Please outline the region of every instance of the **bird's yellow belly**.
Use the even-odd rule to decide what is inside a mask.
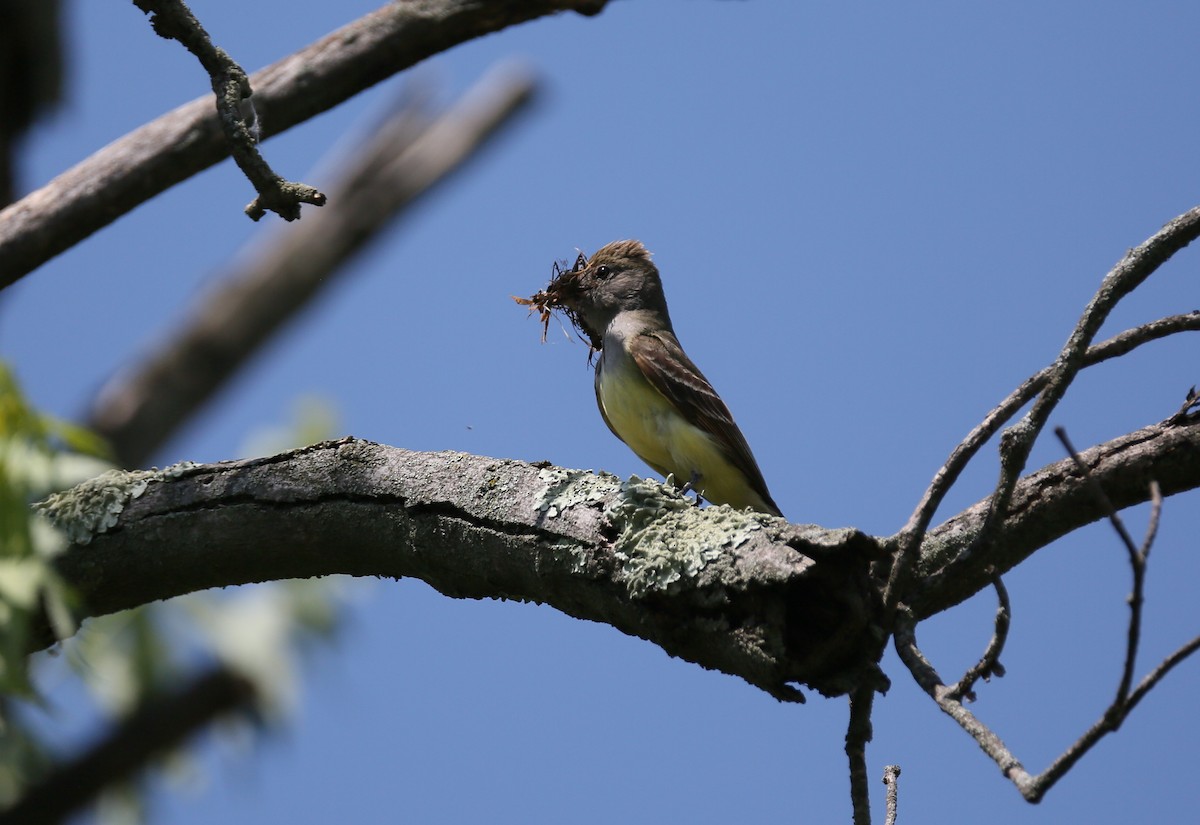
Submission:
[[[652,387],[641,375],[630,370],[622,374],[616,370],[617,376],[601,372],[598,397],[606,418],[621,439],[643,460],[662,475],[673,474],[678,485],[691,481],[694,475],[699,476],[695,487],[709,502],[730,504],[736,507],[755,506],[759,502],[747,499],[748,489],[740,472],[727,459],[709,434],[689,423],[664,396]]]

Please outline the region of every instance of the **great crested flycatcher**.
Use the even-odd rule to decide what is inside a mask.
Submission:
[[[595,391],[599,410],[610,430],[652,468],[709,501],[782,516],[770,494],[762,474],[745,439],[724,402],[682,348],[673,330],[659,273],[643,243],[625,239],[605,245],[585,261],[581,255],[574,268],[560,274],[547,290],[552,305],[564,305],[600,353],[595,372]]]

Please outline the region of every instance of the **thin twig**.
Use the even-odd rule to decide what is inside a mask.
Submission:
[[[1152,671],[1143,678],[1129,696],[1126,706],[1126,713],[1132,710],[1153,687],[1175,667],[1198,649],[1200,649],[1200,634],[1180,647],[1166,658]]]
[[[1054,432],[1088,486],[1089,491],[1100,504],[1127,552],[1131,563],[1136,567],[1139,556],[1139,549],[1126,529],[1116,509],[1098,481],[1084,462],[1069,438],[1064,427],[1055,427]]]
[[[220,122],[234,160],[258,193],[258,197],[246,207],[246,213],[257,222],[269,209],[289,221],[299,219],[301,203],[323,206],[327,197],[312,186],[285,180],[272,170],[257,148],[260,131],[252,97],[253,91],[245,71],[225,51],[214,44],[200,22],[182,0],[133,0],[136,6],[150,16],[153,30],[163,38],[177,40],[195,56],[210,76]],[[250,122],[243,115],[245,110]]]
[[[954,689],[945,687],[936,671],[917,646],[914,617],[903,605],[897,612],[897,628],[894,635],[895,648],[917,683],[931,696],[941,709],[963,728],[1001,769],[1028,802],[1039,802],[1058,780],[1104,736],[1118,730],[1127,716],[1148,692],[1178,664],[1200,648],[1200,636],[1195,637],[1167,657],[1130,692],[1138,644],[1145,563],[1160,521],[1162,497],[1157,483],[1151,483],[1152,512],[1143,545],[1134,552],[1134,594],[1130,597],[1131,615],[1128,630],[1126,655],[1120,684],[1115,698],[1099,719],[1040,774],[1030,775],[997,735],[964,707]],[[1086,471],[1086,464],[1080,457],[1079,464]]]
[[[937,474],[905,528],[900,532],[884,592],[885,619],[894,610],[904,596],[921,543],[935,511],[948,490],[983,443],[1028,400],[1027,392],[1041,394],[1025,418],[1005,432],[1000,445],[1001,471],[981,530],[977,534],[972,549],[985,545],[1006,514],[1015,487],[1038,435],[1078,371],[1096,361],[1090,360],[1096,348],[1088,346],[1114,306],[1182,248],[1200,235],[1200,207],[1195,207],[1172,220],[1140,246],[1131,250],[1106,276],[1054,363],[1031,381],[1037,384],[1036,390],[1027,382],[961,443]]]
[[[1196,387],[1192,385],[1187,394],[1184,402],[1176,413],[1170,420],[1171,423],[1181,425],[1186,423],[1193,414],[1200,410],[1200,393],[1197,393]]]
[[[302,226],[281,227],[266,243],[259,244],[190,309],[187,321],[174,325],[171,338],[155,347],[144,361],[114,376],[96,395],[88,425],[108,439],[121,466],[140,466],[291,318],[349,269],[343,265],[442,180],[446,180],[531,102],[537,87],[534,77],[518,67],[503,65],[492,69],[468,94],[442,114],[429,113],[425,94],[406,94],[374,131],[342,155],[329,189],[338,203],[309,217]]]
[[[250,76],[264,140],[334,107],[364,90],[425,59],[458,44],[542,16],[569,10],[588,15],[599,14],[607,0],[527,0],[521,3],[481,3],[476,0],[430,0],[420,3],[388,3]],[[0,212],[0,290],[151,198],[227,157],[230,152],[208,94],[160,117],[108,145]]]
[[[994,632],[984,653],[976,664],[972,667],[953,685],[947,689],[947,694],[955,699],[975,700],[974,685],[981,677],[987,682],[993,676],[1003,676],[1005,671],[999,660],[1005,644],[1010,624],[1011,610],[1009,596],[999,574],[993,576],[993,585],[998,597],[998,604],[994,622]]]
[[[870,807],[870,796],[866,760],[866,745],[874,738],[871,719],[875,690],[869,686],[857,688],[850,696],[850,710],[845,743],[845,751],[848,756],[854,825],[870,825],[871,818]]]
[[[1128,697],[1136,668],[1137,653],[1140,641],[1146,562],[1154,537],[1157,533],[1161,510],[1161,492],[1156,481],[1151,481],[1150,488],[1152,509],[1145,536],[1140,547],[1133,540],[1115,508],[1100,484],[1075,449],[1063,427],[1056,427],[1055,433],[1088,485],[1092,495],[1104,508],[1108,518],[1126,551],[1132,573],[1132,591],[1128,601],[1131,613],[1127,631],[1127,643],[1122,676],[1113,705],[1114,709],[1122,706]]]
[[[1160,524],[1163,502],[1163,496],[1157,480],[1150,480],[1150,492],[1151,510],[1146,531],[1142,543],[1138,549],[1138,553],[1144,564],[1148,559],[1151,548],[1156,537]]]
[[[1030,775],[998,736],[985,725],[958,700],[950,695],[936,670],[920,650],[916,642],[915,621],[907,609],[901,608],[897,614],[897,627],[894,637],[895,649],[919,686],[936,702],[938,706],[967,732],[1024,795],[1023,787],[1030,781]]]
[[[901,767],[897,765],[887,765],[884,770],[883,781],[887,787],[886,800],[886,812],[885,825],[895,825],[898,808],[898,779],[901,774]]]
[[[1052,366],[1045,386],[1023,419],[1001,434],[1000,445],[1001,472],[991,499],[991,509],[974,543],[976,547],[984,545],[990,540],[991,532],[1006,518],[1012,493],[1024,469],[1037,437],[1078,373],[1086,364],[1086,354],[1094,337],[1117,304],[1144,282],[1178,251],[1200,235],[1200,206],[1167,223],[1159,232],[1128,253],[1105,277]]]
[[[1162,508],[1162,497],[1157,481],[1151,480],[1150,485],[1152,506],[1146,532],[1141,547],[1128,545],[1129,557],[1132,574],[1132,591],[1129,598],[1130,618],[1127,630],[1127,641],[1125,663],[1121,681],[1118,688],[1115,704],[1126,705],[1133,681],[1140,639],[1146,567],[1153,540],[1157,534]],[[1114,512],[1113,516],[1117,525],[1121,523]],[[1127,710],[1122,711],[1123,718]]]
[[[990,546],[972,555],[965,555],[989,508],[988,499],[978,502],[929,531],[921,546],[915,579],[904,601],[920,620],[943,611],[990,585],[994,569],[1003,575],[1040,548],[1069,533],[1106,515],[1086,486],[1072,460],[1067,458],[1024,476],[1017,488],[1010,514]],[[1164,495],[1174,495],[1200,486],[1200,463],[1194,459],[1200,449],[1200,416],[1180,422],[1172,419],[1137,430],[1081,452],[1093,475],[1100,479],[1110,500],[1120,509],[1149,501],[1151,495],[1145,479],[1156,478]]]
[[[1025,381],[990,412],[956,447],[935,476],[898,538],[906,546],[915,539],[918,544],[945,496],[970,461],[992,436],[1044,387],[1052,371],[1048,366]],[[1200,331],[1200,310],[1166,317],[1124,331],[1090,348],[1085,359],[1085,366],[1092,366],[1126,354],[1143,345],[1181,332]],[[1189,408],[1186,402],[1181,413]]]

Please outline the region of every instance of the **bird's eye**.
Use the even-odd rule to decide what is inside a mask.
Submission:
[[[596,275],[601,278],[606,278],[610,277],[612,273],[609,267],[605,265],[600,265],[596,271]]]

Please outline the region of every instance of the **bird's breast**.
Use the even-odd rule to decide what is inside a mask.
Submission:
[[[602,365],[598,377],[598,399],[604,415],[616,433],[635,453],[659,472],[666,473],[675,471],[670,447],[676,440],[676,433],[682,428],[693,429],[681,417],[670,402],[647,381],[630,359],[608,357]]]
[[[597,394],[603,413],[618,436],[644,461],[663,475],[674,474],[678,483],[688,482],[694,472],[714,479],[725,474],[731,468],[712,436],[689,422],[685,416],[643,376],[633,360],[617,350],[606,347],[597,382]]]

